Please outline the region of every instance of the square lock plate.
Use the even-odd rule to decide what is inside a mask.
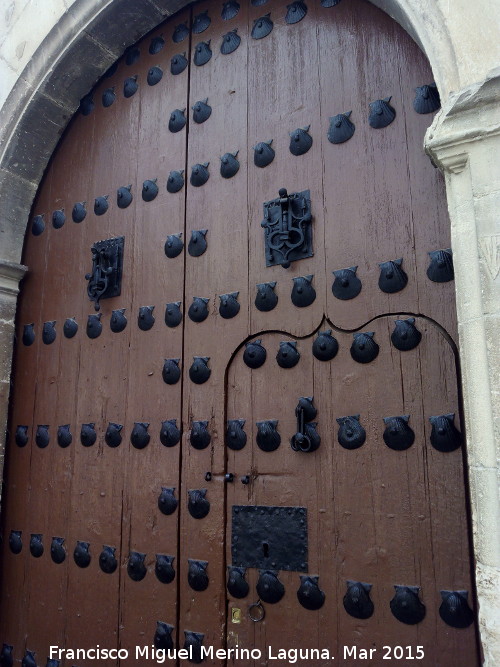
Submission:
[[[232,506],[232,565],[238,567],[308,572],[308,552],[307,509],[303,507],[243,506]]]

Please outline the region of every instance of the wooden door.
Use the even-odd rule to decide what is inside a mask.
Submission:
[[[36,652],[36,664],[44,664],[50,647],[117,650],[98,664],[133,665],[153,658],[153,650],[184,647],[207,664],[288,664],[296,657],[303,664],[386,664],[387,659],[425,665],[476,665],[478,658],[457,375],[456,325],[451,261],[450,244],[443,182],[422,151],[423,136],[433,114],[414,110],[415,88],[433,82],[427,61],[405,32],[378,9],[363,1],[288,4],[273,0],[263,3],[198,3],[174,16],[131,49],[84,100],[51,163],[35,203],[23,260],[30,267],[20,304],[3,516],[2,640],[4,661]],[[276,199],[282,187],[290,194],[309,191],[312,245],[288,267],[266,264],[263,203]],[[100,240],[124,237],[121,294],[101,301],[98,315],[88,297],[85,276],[92,267],[91,247]],[[91,656],[61,653],[61,665],[95,665]],[[418,109],[432,104],[432,86]],[[179,654],[167,664],[187,664]]]

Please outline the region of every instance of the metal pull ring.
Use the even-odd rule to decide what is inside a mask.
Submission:
[[[251,604],[248,609],[248,615],[251,620],[256,623],[262,621],[265,617],[265,610],[259,598],[259,600],[255,603]]]

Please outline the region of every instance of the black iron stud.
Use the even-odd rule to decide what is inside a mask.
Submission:
[[[289,149],[293,156],[299,156],[308,152],[312,145],[313,141],[312,137],[309,133],[310,125],[302,128],[298,128],[290,133],[290,139]]]
[[[61,448],[65,448],[69,446],[72,442],[72,435],[70,429],[70,424],[65,424],[67,425],[62,425],[58,427],[57,436],[57,440],[58,444]]]
[[[172,35],[172,39],[174,43],[178,43],[184,40],[189,34],[189,29],[185,23],[181,23],[176,26]]]
[[[158,498],[157,502],[159,510],[165,515],[169,515],[173,514],[177,510],[178,502],[175,496],[175,487],[162,487],[161,492]]]
[[[188,490],[188,510],[191,516],[196,519],[201,519],[206,517],[210,510],[210,503],[206,497],[207,489]]]
[[[124,209],[128,207],[131,203],[133,199],[133,194],[132,196],[131,190],[132,184],[118,188],[117,193],[117,204],[119,208]]]
[[[28,425],[18,425],[16,429],[15,438],[16,445],[19,447],[25,447],[29,440],[28,433]]]
[[[140,51],[138,47],[132,46],[126,49],[125,56],[125,62],[128,67],[134,64],[139,61],[140,55]]]
[[[159,581],[166,584],[171,583],[175,578],[175,571],[173,567],[174,556],[167,555],[161,554],[156,554],[155,573],[156,576]]]
[[[190,256],[195,257],[199,257],[205,252],[207,248],[207,244],[206,237],[208,231],[207,229],[201,230],[195,230],[191,232],[191,237],[188,246],[188,252]]]
[[[178,326],[182,321],[181,300],[176,302],[171,302],[166,304],[165,315],[165,324],[170,328],[174,328]]]
[[[75,318],[67,318],[63,326],[63,333],[66,338],[69,339],[73,338],[76,334],[78,330],[78,324]]]
[[[360,414],[356,415],[348,416],[337,418],[336,420],[339,426],[337,437],[339,444],[346,449],[356,449],[362,446],[366,439],[366,431],[360,423]]]
[[[182,130],[185,126],[187,121],[185,114],[186,108],[182,109],[176,109],[170,114],[169,123],[168,127],[170,132],[176,133]]]
[[[421,86],[415,89],[416,94],[413,103],[413,108],[417,113],[422,114],[432,113],[438,110],[441,105],[439,92],[435,83]]]
[[[350,352],[353,359],[359,363],[368,363],[374,360],[378,355],[379,351],[379,347],[374,338],[374,332],[363,332],[353,334],[354,339],[350,349]]]
[[[395,328],[391,334],[391,341],[396,348],[401,351],[408,351],[417,347],[421,340],[422,336],[421,332],[415,327],[415,318],[412,317],[405,320],[395,320]]]
[[[408,449],[414,442],[415,438],[415,434],[408,423],[410,416],[408,415],[404,415],[400,416],[388,417],[382,418],[386,427],[383,434],[383,438],[386,445],[393,450],[400,451]]]
[[[121,444],[122,440],[122,432],[123,426],[124,425],[112,422],[109,422],[105,435],[105,441],[108,446],[112,448],[116,448]]]
[[[109,207],[108,199],[110,195],[98,196],[100,197],[95,198],[94,203],[94,211],[95,215],[99,216],[105,214]]]
[[[329,8],[333,7],[337,5],[342,1],[340,0],[321,0],[321,6],[325,8]]]
[[[127,324],[127,319],[124,314],[126,309],[122,307],[122,309],[113,310],[110,320],[110,328],[113,333],[120,333],[126,328]]]
[[[115,89],[114,85],[104,91],[102,94],[102,106],[106,108],[110,107],[114,102],[116,98]]]
[[[87,203],[86,201],[77,202],[73,207],[73,209],[71,212],[71,216],[74,222],[83,222],[87,214],[87,210],[85,207]]]
[[[139,308],[138,320],[137,321],[139,329],[143,331],[147,331],[151,329],[155,323],[155,319],[153,313],[155,306],[151,305],[152,306],[144,306]]]
[[[182,73],[186,68],[188,64],[186,57],[186,52],[174,55],[171,59],[170,72],[171,70],[172,75],[177,75]]]
[[[239,170],[240,166],[239,160],[238,162],[237,157],[239,150],[234,153],[226,153],[220,158],[221,162],[220,169],[220,173],[222,177],[228,179],[234,177]]]
[[[200,124],[206,121],[211,115],[212,111],[212,107],[208,103],[208,97],[203,100],[199,100],[192,106],[193,114],[193,119],[195,123]]]
[[[265,363],[267,356],[267,350],[262,346],[260,338],[245,344],[245,350],[243,356],[244,363],[249,367],[253,369],[256,369],[260,367]]]
[[[165,44],[165,40],[164,40],[162,35],[158,35],[158,36],[153,37],[150,43],[149,48],[149,54],[154,55],[160,52],[163,48]]]
[[[371,584],[355,581],[347,580],[347,591],[343,599],[343,604],[347,613],[355,618],[362,619],[366,619],[371,617],[374,610],[374,606],[372,601],[370,598]]]
[[[163,70],[158,66],[153,66],[148,70],[147,77],[147,82],[149,86],[153,86],[160,82],[163,76]]]
[[[153,639],[154,647],[161,650],[168,651],[174,648],[173,640],[171,635],[174,628],[172,625],[165,623],[161,621],[157,621],[156,631]]]
[[[239,313],[240,309],[240,305],[237,299],[240,292],[231,292],[233,293],[224,294],[219,296],[220,302],[219,310],[219,314],[225,319],[230,319],[234,317]]]
[[[55,341],[56,337],[56,331],[55,327],[56,321],[48,321],[43,324],[42,336],[42,340],[44,344],[49,345]]]
[[[274,291],[277,283],[275,281],[271,282],[257,284],[257,291],[254,303],[257,309],[262,312],[268,312],[274,309],[278,302],[278,296]]]
[[[256,442],[260,449],[266,452],[271,452],[276,450],[281,444],[281,436],[277,430],[278,420],[265,420],[256,422],[257,429]]]
[[[182,233],[168,235],[167,237],[164,248],[166,256],[171,259],[177,257],[181,253],[183,248]]]
[[[86,334],[89,339],[95,339],[99,337],[102,331],[102,326],[101,319],[102,313],[98,313],[96,314],[92,314],[88,316],[87,321],[86,330]]]
[[[396,111],[390,104],[391,96],[386,98],[377,100],[369,104],[369,123],[372,128],[377,129],[381,129],[386,127],[392,123],[396,115]]]
[[[430,280],[437,283],[441,283],[450,281],[454,279],[454,272],[452,252],[451,249],[442,249],[440,250],[432,251],[428,253],[430,257],[430,264],[427,270],[427,275]]]
[[[160,443],[166,447],[172,447],[178,444],[180,440],[181,434],[179,429],[177,426],[177,419],[170,419],[162,422],[160,433]]]
[[[261,39],[265,37],[270,34],[274,26],[273,22],[270,17],[272,15],[269,13],[254,20],[254,24],[251,33],[251,37],[254,39]]]
[[[192,166],[190,180],[191,185],[195,187],[200,187],[205,184],[208,180],[210,175],[208,168],[209,162],[199,163]]]
[[[36,445],[40,448],[46,448],[50,442],[49,429],[49,425],[38,425],[35,437],[35,441]]]
[[[13,554],[17,555],[21,553],[23,544],[22,543],[22,531],[16,530],[11,530],[9,537],[9,548]]]
[[[170,359],[165,359],[162,372],[162,376],[163,380],[166,384],[171,385],[176,384],[179,380],[181,375],[181,371],[179,366],[180,358],[172,358]]]
[[[211,436],[208,430],[208,421],[204,420],[193,420],[192,422],[190,436],[189,438],[191,446],[198,450],[205,449],[210,444],[211,440]]]
[[[244,430],[245,420],[241,419],[227,420],[226,437],[226,446],[232,450],[240,451],[246,444],[247,440],[247,435]]]
[[[150,435],[148,432],[149,423],[143,422],[135,422],[131,434],[130,439],[132,446],[138,449],[143,449],[149,444],[150,440]]]
[[[193,22],[192,26],[192,30],[193,34],[200,34],[206,30],[211,24],[211,20],[208,14],[208,10],[207,10],[195,16]]]
[[[259,577],[256,588],[259,597],[262,601],[270,604],[274,604],[280,601],[284,595],[285,591],[283,584],[278,577],[277,572],[270,570],[259,570]]]
[[[43,534],[31,534],[30,541],[30,552],[33,557],[38,558],[42,556],[44,552],[44,548],[42,540],[43,540]]]
[[[306,307],[312,304],[316,298],[316,292],[312,284],[313,275],[307,275],[293,278],[293,286],[291,294],[291,302],[297,307]]]
[[[197,44],[195,48],[194,53],[193,61],[196,66],[202,66],[209,62],[212,56],[212,52],[210,48],[211,39],[206,42],[201,42]]]
[[[189,308],[188,313],[189,318],[193,321],[199,323],[203,321],[208,317],[209,313],[207,304],[209,303],[209,299],[202,297],[193,297],[193,301]]]
[[[193,362],[189,370],[189,376],[192,382],[199,384],[203,384],[209,379],[211,374],[211,370],[208,365],[209,357],[193,357]]]
[[[465,590],[453,591],[441,590],[440,594],[442,598],[442,602],[439,609],[439,614],[443,621],[452,627],[459,628],[465,628],[471,625],[474,620],[474,614],[468,603],[468,592]]]
[[[380,273],[378,285],[381,290],[386,293],[395,293],[402,290],[407,285],[408,277],[402,267],[403,258],[398,259],[384,262],[379,264],[380,269]]]
[[[297,592],[297,597],[300,604],[307,610],[318,610],[323,606],[325,599],[325,594],[319,587],[319,576],[315,575],[300,575],[300,586]]]
[[[339,270],[333,272],[335,279],[332,285],[332,292],[335,297],[341,300],[349,300],[356,297],[360,292],[362,288],[362,284],[358,277],[356,276],[357,266],[354,266]]]
[[[414,586],[395,585],[395,594],[390,603],[391,611],[395,618],[401,622],[409,625],[413,625],[422,621],[425,617],[426,609],[419,598],[420,587]]]
[[[66,557],[66,551],[63,545],[66,538],[58,537],[53,537],[51,545],[51,557],[54,563],[59,564],[63,563]]]
[[[220,50],[223,55],[230,54],[237,50],[241,42],[241,37],[237,33],[237,27],[223,36],[221,45]]]
[[[97,434],[95,430],[95,423],[84,423],[81,427],[80,434],[80,438],[81,444],[85,447],[90,447],[94,445],[97,438]]]
[[[0,652],[0,667],[13,667],[14,663],[13,650],[13,646],[6,643],[4,643]]]
[[[99,559],[99,564],[100,568],[103,572],[107,574],[111,574],[116,571],[118,564],[117,560],[115,556],[116,548],[108,545],[103,545],[103,549],[100,554]]]
[[[55,229],[59,229],[64,225],[66,217],[65,216],[64,209],[61,209],[53,211],[52,216],[52,224],[54,228]]]
[[[194,632],[186,630],[184,631],[185,637],[183,648],[188,651],[190,657],[190,661],[194,664],[201,664],[204,659],[201,653],[201,648],[203,643],[204,635],[203,633]]]
[[[35,337],[34,323],[32,323],[23,325],[23,330],[22,341],[25,346],[29,346],[33,344]]]
[[[298,0],[287,6],[287,12],[285,18],[285,22],[288,24],[295,24],[301,21],[306,15],[308,10],[306,4],[302,0]]]
[[[330,123],[327,135],[329,141],[333,144],[340,144],[349,140],[353,135],[355,131],[355,126],[350,119],[352,111],[348,111],[329,118]]]
[[[36,653],[33,651],[26,649],[26,651],[21,664],[21,667],[37,667],[35,657]]]
[[[280,344],[279,350],[276,356],[276,360],[278,364],[281,368],[288,369],[293,367],[299,362],[300,358],[300,354],[297,348],[297,341],[281,341]]]
[[[149,202],[155,199],[159,191],[157,183],[157,179],[148,179],[143,182],[142,193],[142,198],[145,202]]]
[[[432,426],[430,440],[433,447],[437,450],[443,452],[450,452],[459,448],[462,444],[462,434],[458,431],[454,425],[455,413],[450,413],[443,415],[430,417],[429,420]]]
[[[229,566],[227,568],[228,573],[227,584],[227,590],[231,596],[238,599],[245,598],[249,592],[249,585],[245,578],[246,568],[241,567]]]
[[[45,228],[44,214],[39,214],[34,217],[32,221],[31,231],[33,236],[38,236],[42,234]]]
[[[146,554],[139,552],[134,551],[130,551],[127,566],[127,572],[130,578],[135,581],[139,581],[143,580],[147,573],[147,569],[144,561],[145,561]]]
[[[77,541],[73,554],[74,560],[77,566],[83,569],[89,566],[91,560],[91,556],[89,551],[90,543],[83,541]]]
[[[239,12],[240,8],[240,4],[235,0],[229,0],[224,3],[221,12],[221,16],[223,20],[229,20],[235,17]]]
[[[337,340],[331,335],[333,330],[327,330],[319,332],[317,338],[313,341],[312,350],[314,357],[321,361],[328,361],[334,358],[338,352],[339,346]]]
[[[270,164],[274,160],[275,152],[271,145],[273,141],[271,138],[271,140],[258,142],[253,148],[254,152],[254,163],[256,167],[264,168]]]
[[[93,99],[91,94],[88,94],[81,99],[80,104],[80,111],[83,116],[88,116],[93,110],[95,106]]]
[[[196,591],[199,592],[206,590],[209,584],[209,578],[207,572],[208,561],[204,561],[191,559],[188,559],[188,583],[191,588]]]
[[[125,98],[129,98],[133,96],[138,90],[137,75],[127,78],[124,82],[123,90],[123,94]]]
[[[177,193],[183,188],[184,184],[184,170],[172,170],[169,174],[167,181],[166,189],[170,193]],[[182,244],[181,247],[182,250]]]

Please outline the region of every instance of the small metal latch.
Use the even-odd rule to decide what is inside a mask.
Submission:
[[[123,255],[124,237],[114,238],[97,242],[91,247],[92,257],[92,271],[84,276],[88,281],[87,292],[90,300],[94,302],[95,309],[97,312],[100,308],[99,301],[103,298],[109,298],[121,295],[121,284],[123,261]]]

